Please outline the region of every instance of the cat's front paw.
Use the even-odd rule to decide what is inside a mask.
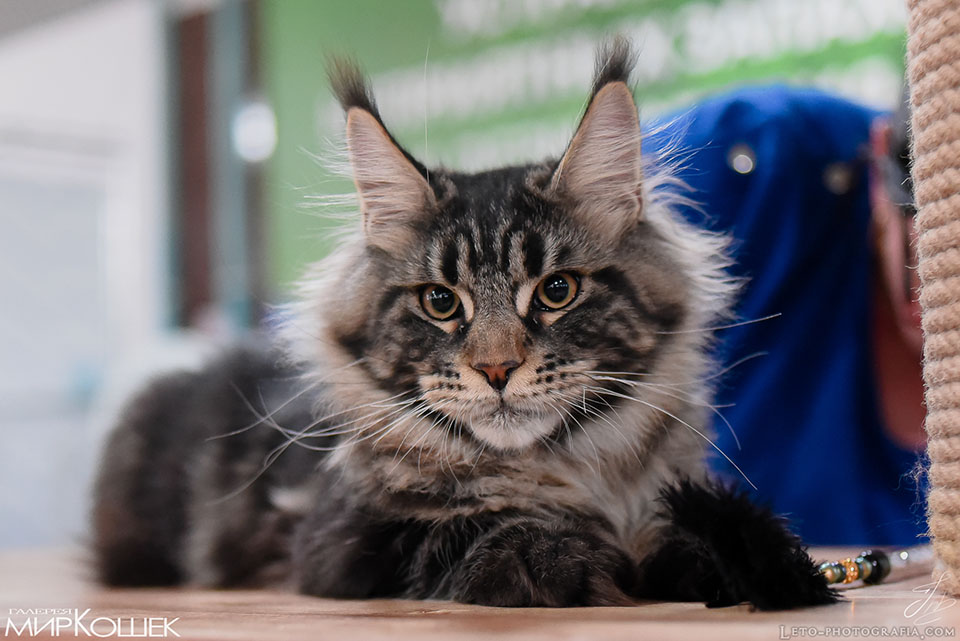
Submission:
[[[685,483],[663,494],[673,520],[673,533],[667,535],[668,542],[656,557],[645,565],[645,582],[672,583],[690,593],[699,594],[709,607],[727,606],[746,601],[758,610],[780,610],[834,603],[838,598],[837,593],[829,587],[797,537],[788,530],[785,521],[766,509],[753,504],[745,494],[720,486],[701,486]]]
[[[829,604],[838,601],[838,593],[829,587],[816,565],[804,549],[797,543],[791,548],[784,548],[781,555],[759,556],[751,561],[747,561],[740,567],[733,567],[731,579],[740,582],[740,590],[746,600],[759,610],[780,610]]]
[[[543,524],[526,522],[505,527],[488,535],[467,558],[454,580],[453,595],[456,600],[476,604],[511,607],[547,607],[625,605],[632,603],[627,594],[635,577],[634,563],[622,551],[593,534],[576,527],[555,527]]]

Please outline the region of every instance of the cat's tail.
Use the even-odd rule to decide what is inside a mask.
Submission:
[[[156,380],[130,403],[105,448],[94,492],[92,548],[97,575],[101,582],[112,586],[169,585],[181,583],[185,578],[179,560],[186,528],[186,497],[188,486],[186,443],[182,431],[174,428],[182,422],[183,400],[188,397],[193,383],[191,373],[180,373]]]

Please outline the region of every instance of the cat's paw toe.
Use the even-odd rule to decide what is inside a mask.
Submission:
[[[624,605],[632,603],[625,590],[633,577],[632,564],[623,552],[593,536],[575,532],[550,531],[544,528],[524,526],[507,529],[495,535],[471,555],[460,577],[455,595],[456,600],[480,604],[510,607],[556,607],[602,605]]]
[[[837,592],[830,587],[806,552],[798,547],[783,559],[769,568],[769,574],[754,585],[747,587],[748,599],[754,608],[761,610],[781,610],[829,604],[835,602],[840,598]]]

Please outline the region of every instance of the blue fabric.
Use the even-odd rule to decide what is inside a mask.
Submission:
[[[708,100],[676,117],[644,143],[654,154],[674,143],[684,152],[685,167],[680,173],[703,210],[685,212],[691,220],[735,236],[736,274],[750,278],[736,310],[740,319],[754,319],[781,312],[776,319],[721,331],[720,356],[726,364],[760,351],[769,353],[740,365],[724,376],[717,402],[736,406],[721,410],[736,431],[743,448],[739,450],[725,423],[715,420],[716,443],[738,464],[758,488],[757,497],[788,517],[808,544],[911,545],[925,529],[922,498],[911,475],[919,455],[899,448],[886,437],[878,409],[870,346],[871,251],[868,239],[869,208],[865,154],[871,122],[879,113],[818,91],[783,87],[746,88]],[[727,161],[732,149],[743,144],[755,154],[755,168],[747,174],[736,173]],[[825,171],[849,169],[853,184],[846,193],[834,193],[825,184]],[[737,479],[737,472],[719,456],[712,462],[717,475]]]

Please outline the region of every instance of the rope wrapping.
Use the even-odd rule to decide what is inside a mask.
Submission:
[[[926,389],[928,451],[930,488],[927,507],[929,529],[939,562],[933,578],[945,592],[960,595],[960,4],[955,0],[908,0],[908,75],[911,92],[913,147],[912,173],[918,210],[917,219],[919,267],[924,338],[924,377]]]

